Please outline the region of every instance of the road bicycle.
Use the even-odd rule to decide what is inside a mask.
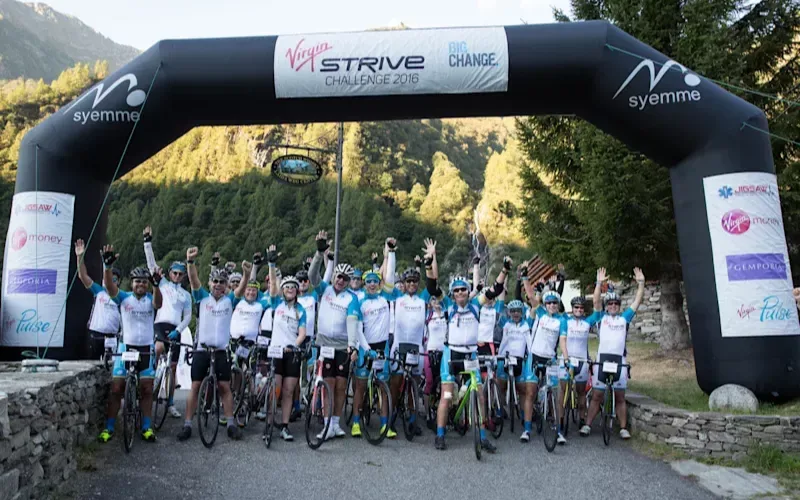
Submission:
[[[611,436],[613,428],[613,423],[616,416],[616,404],[614,383],[620,379],[622,369],[627,369],[628,378],[630,378],[630,364],[624,364],[616,361],[606,360],[601,358],[598,362],[591,363],[594,366],[600,367],[600,372],[598,375],[598,380],[605,384],[604,399],[601,408],[601,417],[603,441],[606,446],[610,445]]]
[[[249,366],[240,366],[240,359],[250,360],[251,352],[255,342],[241,337],[239,338],[230,340],[226,351],[231,367],[231,389],[234,408],[239,408],[243,398],[246,377],[245,372]]]
[[[169,400],[173,397],[174,391],[180,386],[176,386],[171,366],[171,362],[173,349],[178,349],[182,346],[189,348],[194,348],[189,344],[183,344],[177,340],[169,340],[168,350],[160,355],[157,362],[153,393],[153,424],[155,429],[159,430],[162,426],[166,418],[168,412]]]
[[[567,370],[568,377],[565,384],[564,391],[563,405],[564,411],[564,416],[561,422],[564,438],[568,435],[570,423],[577,424],[582,417],[579,413],[578,394],[576,389],[574,380],[576,367],[580,373],[582,363],[589,363],[590,361],[584,358],[569,357],[569,367]]]
[[[483,364],[486,368],[486,379],[484,383],[484,398],[488,418],[487,422],[489,430],[495,439],[499,439],[502,434],[504,425],[503,412],[503,406],[500,394],[499,384],[496,377],[497,363],[497,356],[486,357]]]
[[[207,448],[212,448],[218,434],[221,403],[219,394],[217,374],[215,363],[217,349],[201,343],[201,349],[196,349],[191,353],[195,354],[201,352],[208,353],[210,360],[209,370],[207,375],[203,379],[200,386],[198,394],[197,419],[198,431],[203,445]]]
[[[390,427],[388,420],[393,411],[391,396],[388,384],[381,377],[381,372],[390,369],[386,364],[384,351],[378,351],[375,358],[364,357],[364,364],[371,363],[359,413],[362,433],[365,439],[372,445],[379,445],[385,438]],[[384,414],[386,421],[382,421]]]
[[[262,437],[268,449],[271,445],[277,411],[277,399],[278,399],[275,382],[275,364],[277,359],[283,359],[286,350],[291,351],[295,357],[300,357],[300,351],[296,346],[290,345],[285,347],[279,346],[269,346],[268,350],[269,366],[269,371],[264,385],[265,411],[265,431]]]
[[[419,387],[412,373],[415,368],[419,366],[420,362],[420,357],[427,357],[427,354],[420,354],[417,349],[404,350],[401,343],[401,348],[396,351],[391,363],[397,367],[402,367],[403,373],[399,395],[395,410],[396,416],[401,419],[405,436],[408,441],[412,441],[416,434],[416,418],[419,414]],[[415,416],[412,422],[411,416]]]
[[[343,418],[348,426],[351,424],[354,411],[355,385],[354,364],[350,363],[346,385],[346,391],[343,412]]]
[[[142,413],[139,401],[139,375],[137,371],[137,365],[139,364],[141,353],[133,349],[127,348],[124,352],[112,354],[112,357],[121,357],[126,370],[125,385],[123,403],[123,447],[126,453],[129,453],[132,447],[135,434],[141,426],[142,420]],[[146,353],[145,356],[150,356],[150,353]]]
[[[473,431],[474,449],[477,460],[481,460],[481,437],[480,432],[483,421],[479,395],[480,380],[478,375],[481,361],[486,361],[495,357],[492,356],[478,356],[474,359],[463,359],[463,361],[449,361],[451,367],[456,363],[463,362],[463,370],[458,372],[459,378],[467,378],[465,385],[458,391],[459,397],[455,411],[451,411],[453,428],[462,436],[472,427]],[[477,347],[475,346],[457,346],[451,345],[451,347]]]
[[[436,432],[437,422],[437,413],[440,401],[441,394],[440,375],[432,371],[431,375],[433,380],[430,392],[427,398],[427,427],[432,431]],[[442,358],[442,351],[428,351],[428,358],[430,366],[440,365]]]
[[[104,343],[104,351],[99,359],[105,369],[110,370],[112,366],[112,361],[115,356],[119,341],[120,333],[103,333],[99,335],[92,333],[91,335],[93,340],[103,339]]]
[[[304,396],[306,412],[305,419],[305,433],[308,446],[312,449],[318,449],[324,441],[330,425],[333,408],[333,393],[329,385],[322,377],[322,370],[324,359],[334,360],[335,350],[331,347],[321,347],[319,350],[320,354],[316,363],[314,380],[307,386],[307,390]],[[315,343],[312,348],[317,348]]]
[[[506,353],[504,360],[504,369],[507,375],[507,384],[505,394],[505,406],[507,409],[507,414],[509,419],[510,431],[513,433],[515,429],[515,421],[522,421],[522,417],[518,391],[516,385],[515,367],[521,365],[524,359]]]
[[[537,401],[538,414],[537,425],[537,433],[542,433],[544,444],[548,452],[552,452],[555,448],[557,442],[558,430],[558,423],[556,401],[556,394],[558,386],[558,372],[557,361],[553,360],[549,360],[545,363],[534,363],[535,371],[539,381],[539,387]]]

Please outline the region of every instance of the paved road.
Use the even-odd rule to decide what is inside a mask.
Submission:
[[[361,499],[416,498],[458,499],[517,498],[527,490],[540,498],[603,499],[710,499],[715,497],[692,482],[677,475],[668,464],[646,458],[616,438],[608,448],[604,446],[599,431],[586,439],[573,438],[567,445],[547,454],[540,437],[525,446],[505,430],[498,443],[498,453],[476,461],[468,436],[449,435],[447,452],[436,451],[433,446],[433,435],[428,433],[409,444],[405,439],[388,440],[378,447],[348,437],[324,443],[316,452],[306,446],[301,423],[291,424],[296,440],[288,444],[276,437],[269,451],[260,439],[261,427],[246,429],[243,442],[231,442],[222,429],[212,450],[204,448],[195,430],[190,441],[181,444],[174,438],[183,420],[169,419],[161,431],[159,441],[153,445],[136,440],[131,454],[125,455],[117,437],[97,452],[96,471],[78,473],[65,496],[76,498],[128,499],[157,498],[179,499],[318,498],[352,500]]]

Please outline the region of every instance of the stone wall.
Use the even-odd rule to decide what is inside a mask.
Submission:
[[[661,315],[660,296],[661,294],[659,282],[648,282],[645,287],[645,293],[644,298],[630,327],[629,334],[634,335],[646,341],[657,341],[657,337],[660,332],[662,320]],[[620,283],[615,285],[617,290],[621,292],[622,310],[630,306],[634,299],[636,291],[636,286],[627,284]],[[683,285],[681,282],[681,290],[684,295],[683,309],[686,317],[687,325],[689,323],[688,312]]]
[[[774,445],[785,451],[800,452],[800,417],[749,415],[731,415],[713,412],[693,412],[669,407],[646,396],[629,393],[625,395],[628,403],[629,425],[633,432],[650,442],[664,443],[692,455],[698,455],[730,458],[737,460],[745,456],[753,444]]]
[[[76,469],[76,447],[95,439],[98,425],[102,420],[110,382],[110,373],[94,362],[61,362],[57,373],[20,373],[18,363],[0,364],[0,500],[50,497],[55,488],[70,477]]]

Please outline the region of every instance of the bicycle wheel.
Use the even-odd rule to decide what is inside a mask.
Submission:
[[[417,406],[418,404],[418,389],[416,384],[412,378],[407,378],[404,393],[401,397],[403,401],[397,404],[402,407],[401,417],[403,422],[403,428],[405,436],[408,441],[412,441],[415,435],[416,418],[419,414]],[[412,414],[414,417],[414,422],[411,421]]]
[[[305,433],[308,446],[312,449],[316,449],[320,447],[326,436],[330,423],[330,419],[326,421],[324,417],[325,414],[331,415],[333,408],[333,394],[328,384],[323,380],[318,380],[312,390],[310,399],[306,408]]]
[[[249,422],[251,410],[251,405],[254,398],[253,394],[251,392],[251,382],[254,386],[255,382],[249,370],[244,373],[245,379],[242,390],[242,395],[238,406],[235,406],[234,417],[236,424],[241,427],[246,426]]]
[[[605,392],[602,414],[602,429],[603,441],[606,446],[610,445],[612,426],[613,428],[613,417],[611,414],[611,407],[613,395],[613,388],[608,387]]]
[[[536,421],[536,428],[537,434],[542,434],[543,430],[543,426],[545,405],[544,401],[541,401],[534,405],[534,413],[533,417]]]
[[[469,396],[469,424],[473,427],[474,445],[476,459],[481,460],[481,437],[480,433],[481,427],[481,419],[479,409],[479,400],[477,391],[470,391]]]
[[[243,389],[245,384],[244,371],[238,366],[232,364],[231,371],[231,389],[233,401],[233,409],[238,409],[241,404],[243,397]]]
[[[168,365],[162,363],[160,377],[158,370],[153,392],[154,396],[153,407],[153,419],[154,429],[159,430],[162,426],[168,413],[169,391],[172,381],[172,371]]]
[[[271,444],[274,428],[274,423],[276,415],[277,404],[277,400],[275,392],[275,385],[274,378],[269,380],[267,385],[266,400],[266,404],[265,406],[266,410],[265,429],[264,440],[267,448],[269,448]]]
[[[204,378],[200,386],[197,409],[198,429],[201,440],[205,447],[210,448],[212,447],[216,439],[219,427],[220,404],[219,403],[216,381],[213,377],[209,375]]]
[[[502,416],[502,404],[500,403],[499,386],[496,379],[492,379],[491,383],[487,384],[486,398],[488,410],[487,419],[491,421],[491,431],[494,438],[497,439],[502,435],[504,424],[504,420]]]
[[[515,427],[515,419],[518,414],[518,405],[516,393],[515,382],[513,379],[509,379],[507,389],[507,393],[508,411],[510,422],[510,429],[511,433],[514,433]]]
[[[385,438],[388,432],[389,428],[388,416],[392,415],[393,409],[388,385],[385,381],[374,378],[370,387],[369,383],[364,394],[364,398],[360,412],[362,434],[369,443],[373,445],[379,445]],[[382,409],[384,405],[388,407],[387,419],[384,424]]]
[[[575,410],[574,407],[574,395],[572,391],[574,391],[574,386],[571,381],[568,381],[565,390],[565,403],[564,416],[562,420],[562,425],[564,437],[566,437],[568,434],[570,419],[573,419]]]
[[[348,372],[348,376],[346,386],[346,397],[343,410],[343,416],[347,425],[351,424],[354,411],[354,391],[355,379],[353,375],[353,371],[352,369]]]
[[[427,427],[432,431],[436,432],[437,422],[437,417],[438,409],[440,401],[440,392],[438,387],[436,387],[432,390],[428,400],[427,423]]]
[[[123,426],[123,444],[125,452],[130,452],[136,432],[137,418],[137,408],[136,403],[138,390],[135,377],[129,376],[126,381],[124,397]]]
[[[552,452],[555,448],[557,442],[558,426],[558,422],[556,410],[556,398],[552,388],[548,387],[545,399],[544,411],[540,419],[543,423],[543,441],[548,452]]]

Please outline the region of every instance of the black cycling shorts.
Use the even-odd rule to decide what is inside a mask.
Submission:
[[[477,352],[479,356],[488,356],[492,355],[492,342],[487,342],[482,345],[478,345]],[[485,365],[481,365],[480,370],[482,374],[486,374],[488,369]]]
[[[193,354],[191,370],[191,379],[193,382],[202,381],[209,372],[210,364],[210,354],[206,351],[200,351]],[[226,350],[214,350],[216,373],[218,381],[231,381],[231,367]]]
[[[551,360],[551,358],[538,356],[532,353],[533,358],[532,361],[532,367],[535,375],[540,382],[546,380],[546,366]]]
[[[302,353],[286,352],[284,350],[283,358],[279,359],[277,358],[272,361],[275,363],[275,374],[284,377],[295,378],[299,378],[300,374]]]
[[[170,341],[168,337],[172,331],[176,330],[177,326],[170,323],[162,322],[154,323],[155,336],[156,340],[165,344],[165,349],[168,349]],[[180,355],[180,346],[177,346],[173,349],[170,361],[173,363],[177,363]]]
[[[347,378],[350,366],[350,355],[348,354],[346,349],[336,349],[335,352],[334,359],[323,359],[323,367],[322,374],[323,378],[329,378],[340,377]]]

